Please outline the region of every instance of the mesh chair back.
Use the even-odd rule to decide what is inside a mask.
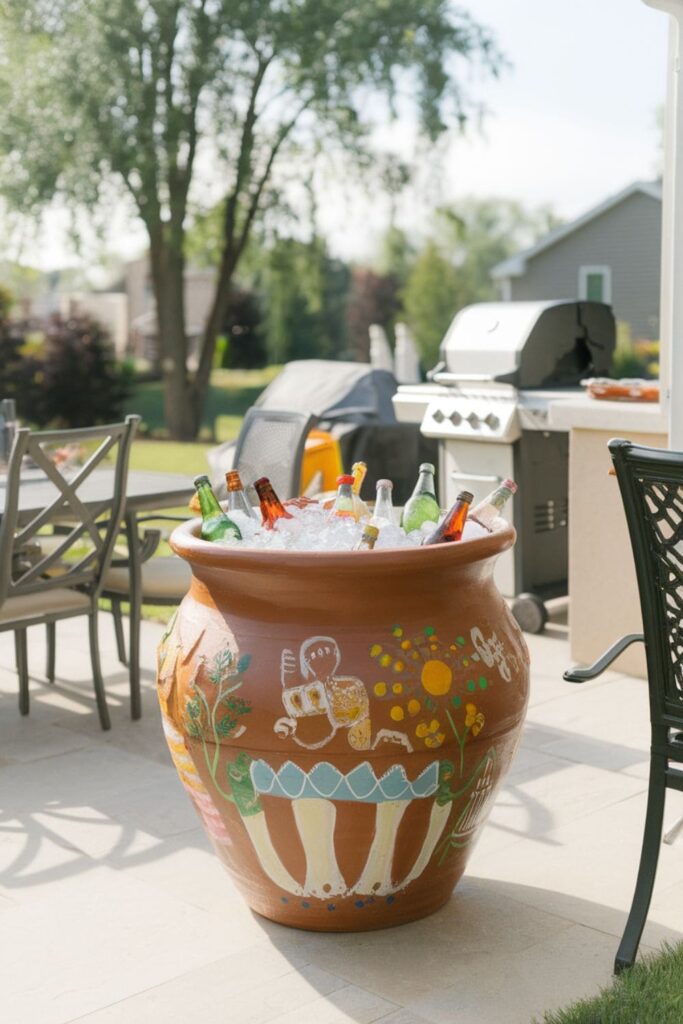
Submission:
[[[639,590],[645,640],[653,731],[663,745],[661,752],[673,755],[677,748],[670,746],[668,730],[683,725],[683,453],[643,447],[624,440],[612,440],[609,445],[621,492],[633,551]],[[680,743],[677,750],[680,760]]]
[[[81,586],[93,595],[99,592],[102,575],[109,564],[124,511],[126,482],[131,443],[140,418],[130,415],[124,423],[81,429],[35,433],[23,428],[16,433],[9,461],[5,493],[5,504],[0,521],[0,606],[7,598],[64,586]],[[57,543],[23,564],[19,556],[31,542],[40,544],[40,531],[51,525],[61,528]],[[67,474],[58,468],[54,452],[74,444],[88,453],[84,464]],[[38,488],[47,496],[43,509],[29,519],[23,519],[20,514],[22,489]],[[95,479],[92,472],[100,470]]]
[[[316,418],[308,413],[258,409],[252,407],[246,414],[236,445],[233,467],[239,471],[245,488],[251,488],[255,480],[262,476],[268,477],[281,500],[297,496],[300,489],[301,468],[307,435],[315,424]],[[257,504],[254,494],[250,490],[250,497]]]

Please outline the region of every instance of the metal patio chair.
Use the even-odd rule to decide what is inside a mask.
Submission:
[[[666,789],[683,790],[683,768],[674,766],[683,763],[683,453],[639,446],[618,438],[610,442],[609,447],[622,497],[633,553],[638,584],[644,633],[624,636],[590,667],[572,669],[564,673],[565,680],[580,683],[598,676],[633,642],[642,641],[645,645],[650,709],[651,745],[648,799],[641,855],[633,901],[615,960],[615,974],[633,965],[650,905],[661,843]]]
[[[55,622],[80,615],[88,615],[90,648],[95,695],[102,729],[111,728],[100,664],[97,615],[103,575],[109,564],[124,512],[125,488],[131,443],[140,418],[130,415],[124,423],[73,430],[34,433],[27,429],[17,430],[8,466],[4,508],[0,522],[0,631],[13,630],[19,683],[19,707],[22,715],[29,713],[29,689],[27,627],[42,624],[48,627],[48,678],[54,677]],[[31,460],[53,486],[54,496],[42,510],[25,521],[20,515],[22,486],[31,487],[32,481],[22,481],[22,465],[26,457]],[[48,449],[71,444],[85,445],[97,443],[84,465],[67,478],[55,465]],[[114,468],[98,477],[97,487],[93,487],[92,473],[115,454]],[[52,535],[43,550],[40,531],[55,526],[63,532]],[[26,561],[22,556],[31,546],[34,555]]]
[[[245,488],[254,504],[258,504],[254,494],[250,489],[254,481],[263,475],[268,477],[280,499],[285,500],[297,496],[300,492],[301,471],[305,448],[306,438],[317,422],[317,417],[308,412],[264,409],[252,406],[246,415],[233,449],[231,443],[223,445],[208,454],[213,480],[219,497],[225,497],[223,475],[229,468],[239,470]]]

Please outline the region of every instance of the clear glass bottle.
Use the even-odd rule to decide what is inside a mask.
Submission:
[[[393,485],[392,481],[387,479],[382,479],[377,481],[376,488],[376,498],[374,508],[371,519],[371,524],[381,527],[388,524],[394,525],[395,519],[392,497]]]
[[[424,463],[419,466],[419,476],[413,492],[404,507],[400,524],[407,533],[418,529],[426,522],[438,523],[441,512],[436,495],[434,478],[435,468],[432,464]]]
[[[222,509],[211,486],[208,476],[200,474],[194,481],[197,492],[202,519],[201,535],[202,539],[215,542],[226,539],[231,540],[241,540],[242,536],[239,528]]]
[[[500,518],[501,511],[507,502],[517,492],[517,484],[510,478],[506,479],[485,498],[472,508],[468,515],[468,519],[472,520],[490,531],[496,519]]]
[[[228,513],[238,511],[257,521],[258,517],[248,500],[242,484],[239,472],[236,470],[230,470],[226,475],[226,484],[228,497],[227,501],[228,509]]]
[[[337,477],[337,493],[332,510],[332,516],[356,519],[352,489],[354,481],[354,476],[346,474]]]
[[[268,478],[264,477],[254,481],[254,487],[259,498],[262,517],[262,525],[267,529],[272,529],[278,519],[289,519],[293,518],[280,501],[275,492]]]
[[[461,540],[464,527],[470,505],[473,499],[472,493],[468,491],[463,491],[458,494],[456,501],[446,515],[443,521],[433,533],[429,535],[424,543],[428,545],[432,544],[457,542]]]
[[[379,536],[380,531],[378,527],[370,523],[368,523],[364,526],[362,535],[354,550],[358,551],[363,550],[372,550]]]

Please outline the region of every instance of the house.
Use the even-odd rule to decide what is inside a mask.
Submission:
[[[498,282],[503,300],[586,299],[610,303],[618,321],[628,324],[633,339],[659,339],[659,327],[662,191],[660,182],[636,182],[574,220],[559,227],[528,248],[494,266],[491,273],[494,280]]]
[[[125,269],[125,289],[128,300],[128,340],[129,350],[134,357],[145,359],[153,364],[158,361],[159,353],[156,306],[152,284],[149,255],[145,254],[138,259],[128,262]],[[196,348],[212,306],[216,281],[216,271],[202,268],[186,267],[184,279],[184,293],[186,330],[190,345],[190,361],[196,357]]]

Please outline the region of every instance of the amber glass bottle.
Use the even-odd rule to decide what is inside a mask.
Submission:
[[[468,491],[463,491],[458,494],[456,501],[443,520],[433,533],[428,536],[424,544],[453,543],[461,540],[463,531],[469,508],[473,499],[472,493]]]
[[[254,486],[259,498],[263,522],[263,526],[267,529],[272,529],[278,519],[284,518],[289,519],[293,518],[291,515],[284,507],[277,496],[268,478],[264,477],[254,481]]]

